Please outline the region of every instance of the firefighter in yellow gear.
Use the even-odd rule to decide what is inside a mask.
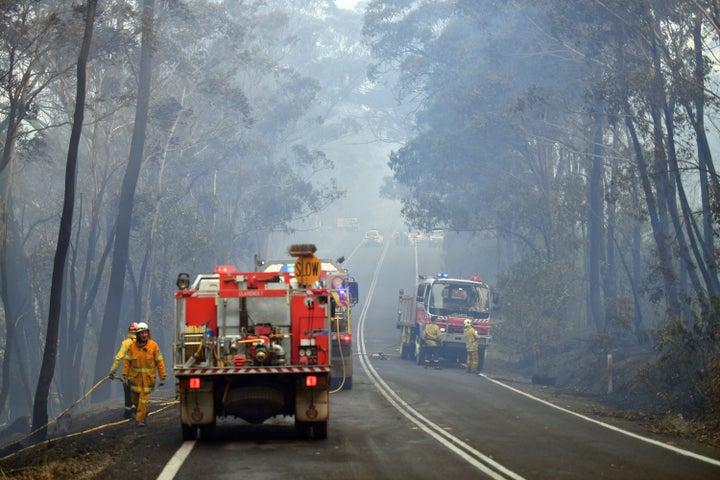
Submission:
[[[478,341],[481,337],[477,333],[473,327],[470,319],[466,319],[464,323],[464,337],[466,344],[467,355],[466,370],[467,373],[476,373],[479,365]]]
[[[136,417],[137,424],[144,427],[150,394],[155,387],[157,375],[160,379],[159,386],[165,385],[166,371],[163,356],[157,343],[150,338],[150,332],[147,323],[141,322],[136,325],[136,340],[131,344],[125,357],[123,368],[123,380],[130,385],[132,402],[137,406]]]
[[[436,322],[436,318],[431,316],[431,322],[426,325],[424,331],[425,352],[424,367],[427,368],[431,361],[435,369],[440,369],[440,365],[438,351],[442,343],[442,337],[440,329]]]
[[[131,344],[136,340],[136,323],[133,322],[129,325],[127,337],[123,340],[119,349],[115,357],[108,376],[113,379],[116,371],[120,365],[124,360],[126,354]],[[130,393],[131,391],[129,386],[126,381],[124,384],[123,382],[124,398],[124,418],[128,419],[132,417],[132,412],[134,408]]]

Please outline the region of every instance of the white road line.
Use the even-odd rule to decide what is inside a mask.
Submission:
[[[366,314],[372,297],[383,261],[387,251],[387,246],[383,251],[382,255],[378,262],[358,324],[360,359],[367,374],[374,380],[380,391],[392,405],[396,407],[403,415],[453,451],[477,467],[476,462],[462,451],[458,452],[454,447],[441,440],[439,436],[445,437],[450,441],[459,445],[468,452],[489,463],[513,478],[521,478],[448,433],[419,413],[400,398],[382,379],[372,366],[367,359],[367,353],[365,349],[363,328]],[[712,465],[720,466],[720,461],[712,458],[630,432],[614,426],[558,406],[515,388],[493,379],[484,374],[479,374],[487,380],[521,395],[576,417],[633,438]],[[417,249],[415,249],[415,264],[416,276],[418,271],[418,262]]]
[[[381,267],[389,245],[386,245],[383,250],[372,279],[358,322],[358,332],[359,336],[358,343],[361,355],[359,357],[364,370],[373,381],[380,392],[400,413],[426,433],[448,449],[494,480],[504,480],[508,479],[523,480],[521,476],[512,471],[478,451],[463,441],[447,432],[440,426],[425,417],[406,402],[386,384],[368,360],[364,337],[364,324],[368,309],[372,299]]]
[[[157,480],[172,480],[175,476],[191,452],[197,441],[185,441],[166,465],[163,470],[157,478]]]
[[[551,407],[584,420],[644,442],[669,450],[681,455],[687,456],[713,465],[720,466],[720,461],[686,450],[624,430],[620,428],[558,406],[554,404],[539,398],[493,379],[484,374],[481,374],[485,379],[514,392]]]

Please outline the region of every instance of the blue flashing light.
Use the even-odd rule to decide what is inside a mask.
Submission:
[[[448,278],[448,274],[446,273],[438,273],[437,276],[437,278]]]

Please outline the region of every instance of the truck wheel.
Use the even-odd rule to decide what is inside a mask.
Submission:
[[[345,382],[343,388],[343,390],[352,390],[352,376],[348,376],[350,377],[346,377]]]
[[[200,425],[199,430],[199,439],[202,441],[211,441],[214,437],[216,422],[205,425]]]
[[[193,441],[197,439],[197,426],[189,426],[183,423],[181,424],[182,432],[182,437],[183,441]]]
[[[419,336],[417,339],[416,337],[415,350],[415,356],[414,354],[416,364],[419,365],[424,365],[424,350],[420,343],[420,341]]]
[[[478,356],[478,369],[477,369],[479,372],[483,370],[486,353],[486,348],[482,347],[479,349]]]
[[[306,439],[310,438],[310,423],[296,420],[295,423],[295,429],[297,434],[300,439]]]
[[[328,431],[328,421],[322,422],[316,422],[312,423],[313,438],[317,440],[322,440],[327,439]]]
[[[300,422],[295,419],[295,431],[300,439],[305,439],[310,438],[310,425],[306,422]]]
[[[410,349],[409,345],[403,343],[402,345],[401,343],[401,353],[400,355],[401,359],[408,359],[409,353],[409,349]]]

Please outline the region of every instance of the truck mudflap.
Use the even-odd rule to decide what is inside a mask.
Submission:
[[[216,417],[214,407],[213,387],[211,382],[203,382],[202,388],[198,389],[180,389],[181,422],[186,425],[205,425],[214,424]]]
[[[328,379],[326,376],[323,384],[315,387],[308,387],[302,384],[297,385],[295,407],[295,419],[299,422],[326,422],[329,418],[329,390]]]

